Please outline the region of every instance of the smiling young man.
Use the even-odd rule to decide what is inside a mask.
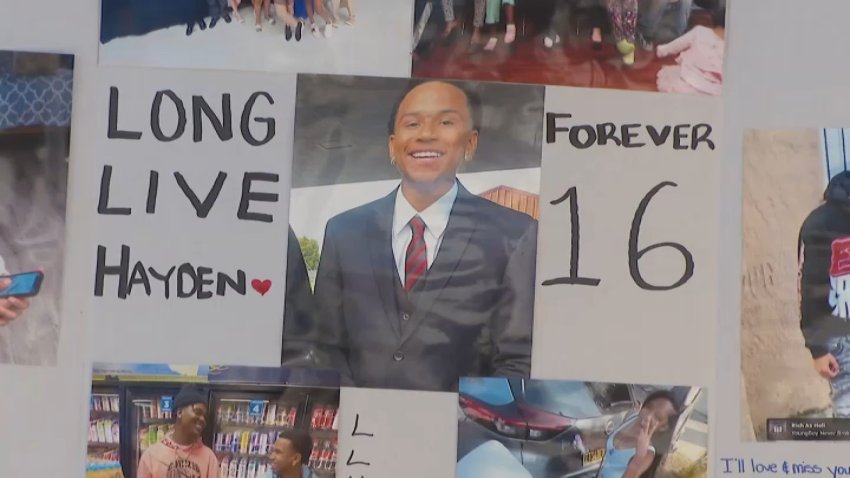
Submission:
[[[206,426],[207,408],[207,397],[192,385],[185,385],[174,399],[174,408],[176,415],[174,431],[168,433],[164,439],[146,449],[141,458],[136,478],[217,478],[219,474],[219,463],[213,451],[202,442],[201,435]]]
[[[460,376],[495,375],[527,376],[530,370],[531,337],[537,224],[533,218],[470,193],[457,179],[458,169],[475,154],[478,145],[480,106],[476,97],[450,82],[427,81],[412,85],[393,109],[387,130],[390,161],[402,175],[400,185],[383,198],[345,212],[327,222],[314,293],[317,305],[317,350],[325,352],[341,373],[343,385],[442,391],[456,390]]]
[[[295,429],[282,432],[276,440],[271,449],[269,460],[270,470],[260,478],[315,478],[315,474],[308,466],[313,447],[312,439],[306,431]]]

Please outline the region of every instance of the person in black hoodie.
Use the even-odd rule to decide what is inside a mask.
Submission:
[[[831,381],[833,411],[834,417],[850,417],[850,172],[845,171],[836,175],[830,180],[823,197],[824,202],[812,211],[802,224],[798,239],[799,289],[801,318],[800,323],[806,346],[811,353],[818,374]]]

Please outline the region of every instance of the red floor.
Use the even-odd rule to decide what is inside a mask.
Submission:
[[[637,49],[635,63],[630,67],[624,66],[616,49],[607,37],[602,49],[593,51],[589,38],[562,39],[562,43],[551,49],[545,49],[541,35],[520,37],[511,45],[504,45],[501,36],[498,47],[491,52],[469,49],[469,35],[465,34],[448,43],[436,41],[427,53],[413,58],[413,77],[510,82],[652,91],[656,91],[656,75],[663,65],[675,64],[675,56],[662,59],[656,58],[653,52]]]

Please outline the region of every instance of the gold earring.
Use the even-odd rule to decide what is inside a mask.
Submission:
[[[394,165],[395,165],[395,157],[393,156],[391,156],[390,161],[391,159],[391,164]]]

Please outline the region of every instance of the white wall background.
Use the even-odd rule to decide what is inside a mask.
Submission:
[[[720,457],[757,458],[764,461],[817,463],[823,466],[846,465],[847,443],[741,443],[739,396],[740,343],[739,322],[741,255],[741,218],[742,128],[832,128],[850,125],[850,111],[847,100],[846,78],[850,71],[850,64],[834,60],[847,54],[848,46],[842,42],[841,19],[850,15],[850,3],[839,0],[736,0],[731,3],[728,23],[725,93],[726,149],[722,180],[724,191],[721,211],[724,227],[722,231],[723,260],[720,265],[720,298],[716,373],[717,383],[711,417],[715,440],[714,476],[721,476]],[[823,475],[832,476],[825,469]]]
[[[725,89],[726,117],[722,216],[722,241],[723,261],[720,266],[720,304],[716,391],[713,395],[712,420],[717,457],[728,456],[804,460],[834,465],[846,458],[847,444],[799,443],[791,445],[739,443],[738,313],[740,280],[741,127],[835,127],[850,125],[846,80],[850,75],[850,63],[834,60],[847,56],[846,19],[850,17],[850,4],[844,0],[739,0],[731,3]],[[65,285],[65,313],[57,368],[0,367],[0,477],[82,477],[86,444],[84,440],[89,380],[90,327],[88,319],[91,285],[88,273],[91,255],[68,252]],[[72,156],[75,165],[91,159],[99,130],[89,119],[96,117],[98,24],[99,10],[97,0],[58,0],[26,1],[4,0],[0,6],[0,48],[75,53],[77,61],[74,90]],[[90,246],[98,177],[81,175],[80,167],[71,166],[67,251],[85,250]],[[454,455],[440,459],[454,461]]]

